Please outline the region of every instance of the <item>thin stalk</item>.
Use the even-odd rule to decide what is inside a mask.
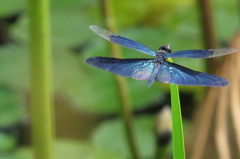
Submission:
[[[185,159],[185,155],[184,140],[182,122],[181,111],[179,95],[178,86],[173,84],[170,84],[171,98],[172,117],[172,133],[173,151],[173,159]],[[172,62],[171,58],[169,61],[171,61]]]
[[[213,23],[212,13],[211,6],[211,1],[207,0],[198,0],[199,5],[200,9],[199,9],[201,16],[202,28],[202,32],[204,40],[204,47],[208,49],[211,48],[216,48],[217,44],[217,42],[215,36],[214,28]]]
[[[32,129],[32,137],[34,156],[35,159],[53,159],[53,130],[52,97],[52,87],[51,83],[52,78],[51,73],[51,50],[50,45],[49,10],[49,0],[28,0],[29,13],[30,31],[30,38],[29,42],[30,48],[30,58],[31,80],[31,115],[32,123],[31,127]]]
[[[180,105],[179,94],[178,90],[178,86],[173,84],[170,84],[171,96],[172,115],[172,128],[173,132],[172,133],[173,151],[173,158],[176,159],[185,159],[184,139],[183,133],[182,122],[182,121]]]
[[[123,77],[115,76],[119,95],[120,96],[121,114],[121,115],[123,119],[128,143],[132,157],[134,159],[140,159],[140,155],[138,151],[136,142],[133,128],[132,109],[129,92],[126,81]],[[113,9],[111,0],[103,0],[102,2],[104,14],[105,16],[105,22],[107,29],[111,31],[116,33],[117,32],[117,28],[114,19]],[[110,44],[110,51],[112,56],[115,57],[121,57],[121,52],[118,46],[111,43]]]
[[[216,48],[217,46],[217,41],[215,35],[213,21],[212,14],[211,1],[207,0],[198,0],[199,6],[200,7],[199,11],[201,15],[202,31],[204,47],[207,49],[212,48]],[[214,67],[217,63],[216,59],[212,58],[210,59],[208,59],[207,63],[209,71],[211,72],[215,71],[210,69]]]

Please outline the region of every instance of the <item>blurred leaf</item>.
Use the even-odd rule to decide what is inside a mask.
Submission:
[[[78,158],[85,159],[104,159],[108,158],[115,159],[124,159],[124,158],[121,154],[117,153],[112,153],[114,152],[109,151],[103,147],[96,147],[89,143],[85,142],[78,142],[75,140],[57,140],[55,144],[55,158],[60,159],[67,159],[65,158],[74,159],[80,159]],[[20,148],[14,152],[4,156],[0,155],[0,159],[33,159],[32,153],[32,149],[28,147],[22,147]]]
[[[220,41],[217,41],[223,44],[225,44],[229,42],[229,38],[230,40],[235,33],[239,30],[239,2],[234,0],[230,0],[226,3],[225,1],[221,1],[215,0],[213,1],[214,17],[213,22],[216,29],[216,34],[218,37]]]
[[[25,88],[23,89],[29,88],[29,84],[28,73],[29,73],[28,66],[28,61],[27,50],[26,46],[22,45],[8,44],[10,45],[7,45],[0,47],[0,72],[1,76],[0,77],[0,81],[1,83],[13,86],[20,88]]]
[[[2,153],[6,153],[16,147],[17,141],[16,143],[16,138],[11,135],[4,133],[0,132],[0,154]]]
[[[127,157],[124,158],[129,158],[130,154],[128,146],[126,142],[126,138],[123,123],[119,119],[115,119],[117,120],[106,121],[99,126],[94,135],[93,138],[94,145],[98,147],[100,146],[112,152],[118,153],[123,155]],[[154,118],[150,116],[145,116],[143,117],[137,117],[134,121],[134,130],[139,148],[140,150],[141,156],[143,156],[143,158],[149,158],[153,157],[155,149],[154,135],[153,128],[154,122]]]
[[[121,154],[117,153],[112,153],[114,152],[109,151],[101,146],[99,147],[92,146],[92,144],[88,143],[84,143],[68,140],[61,140],[56,142],[56,158],[59,159],[64,159],[68,158],[73,159],[77,159],[81,158],[88,159],[104,159],[108,158],[115,159],[119,159],[123,158]]]
[[[123,26],[128,26],[136,24],[143,18],[145,17],[143,16],[147,13],[148,9],[147,1],[131,0],[132,1],[124,0],[119,1],[115,0],[116,1],[113,1],[114,10],[116,22],[117,22],[118,26],[122,27]],[[124,9],[124,13],[123,11]]]
[[[8,0],[1,0],[0,3],[0,17],[6,16],[17,12],[22,11],[26,9],[26,0],[18,0],[14,1]]]
[[[23,107],[23,97],[10,89],[6,87],[0,86],[0,127],[6,127],[10,125],[16,124],[18,122],[22,119],[25,112],[25,110]]]
[[[139,24],[145,26],[150,26],[162,24],[162,18],[169,14],[172,15],[172,12],[178,8],[184,7],[187,6],[193,2],[189,0],[184,0],[180,1],[174,0],[163,1],[155,0],[144,1],[134,0],[130,1],[126,0],[119,1],[115,0],[113,2],[115,15],[118,26],[123,27]]]
[[[85,0],[79,0],[81,1],[77,0],[66,0],[68,1],[64,0],[51,0],[51,7],[53,7],[55,9],[66,9],[68,8],[77,6],[80,7],[85,4],[88,2]]]

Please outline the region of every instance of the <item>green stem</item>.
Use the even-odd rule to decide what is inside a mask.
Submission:
[[[178,90],[178,86],[173,84],[170,84],[171,96],[172,115],[172,128],[173,132],[172,132],[173,150],[173,159],[185,159],[184,141],[182,125],[182,121],[180,105],[179,94]]]
[[[134,159],[140,159],[140,155],[138,151],[134,133],[133,126],[132,112],[132,108],[130,100],[129,92],[126,81],[124,78],[117,76],[115,76],[119,94],[121,107],[121,115],[123,119],[126,132],[127,140],[130,150],[131,154]],[[117,32],[117,28],[115,24],[113,11],[112,6],[112,1],[110,0],[103,0],[103,8],[105,16],[107,29],[113,32]],[[118,46],[111,43],[110,46],[111,51],[110,51],[113,57],[121,57],[121,52]]]
[[[182,122],[181,109],[179,96],[178,85],[170,84],[171,98],[172,117],[172,133],[173,151],[173,159],[185,159],[185,153],[184,142],[183,129]],[[169,58],[168,61],[172,62],[172,59]]]
[[[51,70],[51,54],[50,39],[49,16],[49,0],[28,0],[30,29],[30,38],[29,42],[30,48],[30,58],[31,80],[31,105],[32,133],[32,137],[34,153],[34,159],[53,159],[53,130],[52,101],[52,88],[51,81],[52,83]]]

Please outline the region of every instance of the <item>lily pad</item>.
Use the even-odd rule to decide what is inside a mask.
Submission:
[[[117,119],[116,120],[112,120],[103,122],[98,128],[93,136],[93,141],[95,146],[101,146],[110,151],[114,152],[118,152],[118,153],[123,155],[127,158],[131,157],[131,155],[129,151],[129,147],[126,141],[128,141],[127,140],[123,124],[121,120]],[[151,116],[146,116],[142,117],[138,117],[134,118],[134,124],[133,129],[134,127],[135,136],[140,155],[144,158],[151,158],[154,156],[155,150],[154,131],[153,133],[154,118]]]

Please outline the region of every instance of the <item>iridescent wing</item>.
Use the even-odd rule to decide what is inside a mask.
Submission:
[[[90,28],[90,29],[100,36],[109,41],[122,46],[139,51],[152,56],[155,56],[155,51],[148,47],[140,43],[133,40],[128,39],[124,37],[122,37],[111,32],[101,27],[93,25],[92,25],[88,27]]]
[[[155,79],[156,81],[164,83],[170,83],[180,85],[199,86],[217,87],[228,86],[229,84],[230,83],[226,80],[224,78],[209,74],[195,71],[189,69],[179,65],[172,63],[168,62],[164,62],[159,70],[159,71]]]
[[[223,48],[214,49],[202,50],[183,50],[174,52],[167,54],[164,55],[165,58],[173,58],[177,57],[182,58],[211,58],[225,55],[230,54],[237,51],[237,49],[235,48],[230,47],[227,47]]]
[[[153,69],[154,65],[153,60],[151,59],[120,59],[116,58],[98,57],[91,57],[87,59],[86,62],[87,63],[95,67],[106,70],[115,74],[126,77],[129,77],[140,80],[147,80],[149,79]]]

